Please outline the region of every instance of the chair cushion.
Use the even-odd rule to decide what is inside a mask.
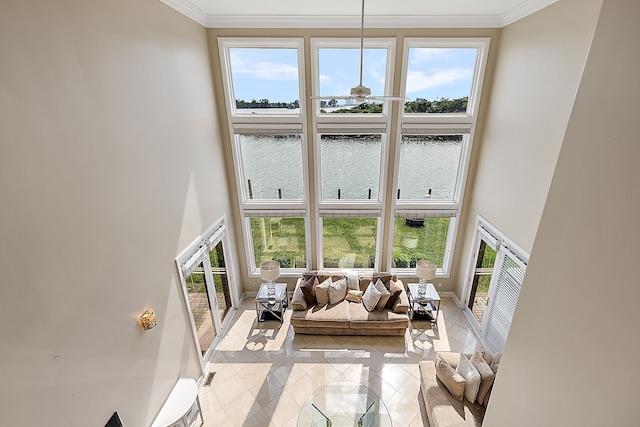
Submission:
[[[480,386],[478,392],[477,396],[476,401],[481,404],[484,402],[485,398],[489,391],[494,381],[495,375],[489,366],[482,357],[479,352],[475,352],[472,356],[470,360],[479,373],[481,378]]]

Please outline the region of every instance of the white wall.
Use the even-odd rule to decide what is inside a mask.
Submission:
[[[572,106],[602,0],[563,0],[504,28],[498,44],[491,46],[498,49],[496,66],[487,108],[481,120],[480,132],[475,144],[469,184],[466,189],[465,204],[454,263],[456,294],[463,298],[462,288],[467,270],[476,218],[480,214],[526,251],[531,250]]]
[[[638,160],[640,156],[637,125],[637,101],[640,97],[640,58],[638,54],[640,30],[636,20],[640,15],[640,3],[634,0],[605,0],[557,164],[505,350],[484,424],[488,426],[638,426],[638,403],[637,386],[640,381],[640,371],[636,363],[640,349],[640,335],[637,329],[637,308],[640,297],[637,270],[640,236],[640,200]]]
[[[202,231],[230,209],[216,117],[205,29],[158,1],[5,0],[0,13],[0,289],[0,425],[103,426],[116,409],[127,427],[149,425],[179,375],[199,376],[198,360],[178,284],[175,257]],[[157,311],[158,327],[143,333],[136,319],[149,304]]]

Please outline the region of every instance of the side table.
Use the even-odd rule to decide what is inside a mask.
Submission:
[[[288,305],[287,285],[283,283],[274,283],[274,295],[269,295],[267,283],[262,283],[255,299],[256,309],[256,316],[258,321],[264,321],[267,313],[279,320],[281,322],[283,322],[285,311]]]
[[[440,305],[441,299],[434,286],[430,282],[426,286],[426,291],[422,294],[419,293],[419,284],[408,284],[408,293],[411,319],[414,320],[414,316],[417,312],[420,315],[427,315],[431,323],[436,323],[440,309]]]

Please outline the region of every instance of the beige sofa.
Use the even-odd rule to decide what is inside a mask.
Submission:
[[[408,311],[409,307],[409,301],[403,284],[396,276],[389,273],[357,273],[357,274],[339,270],[323,271],[309,271],[298,279],[291,302],[292,312],[290,321],[295,333],[308,334],[339,335],[403,335],[409,325]],[[317,279],[316,284],[323,283],[329,277],[333,283],[343,279],[350,282],[353,290],[357,279],[357,288],[364,294],[370,283],[379,279],[389,288],[400,289],[394,303],[385,308],[368,311],[362,302],[354,302],[343,299],[338,302],[321,306],[315,301],[305,301],[301,287],[306,283]],[[390,281],[396,282],[391,285]]]
[[[453,395],[438,376],[436,365],[439,357],[456,370],[460,359],[460,353],[448,352],[439,352],[436,356],[436,361],[419,361],[419,369],[421,381],[421,393],[424,400],[430,426],[446,427],[463,426],[481,426],[483,421],[491,390],[501,355],[493,355],[489,352],[483,351],[478,354],[490,360],[488,364],[489,373],[481,372],[481,383],[479,387],[481,391],[478,395],[479,401],[471,402],[464,396],[461,401]],[[472,354],[463,354],[468,359],[472,359]]]

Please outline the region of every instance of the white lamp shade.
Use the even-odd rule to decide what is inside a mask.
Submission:
[[[419,260],[416,264],[416,273],[419,278],[426,280],[431,280],[435,279],[437,266],[434,262],[426,260]]]
[[[270,282],[274,281],[279,278],[280,274],[280,265],[277,261],[272,260],[261,263],[260,268],[260,277],[264,280]]]

